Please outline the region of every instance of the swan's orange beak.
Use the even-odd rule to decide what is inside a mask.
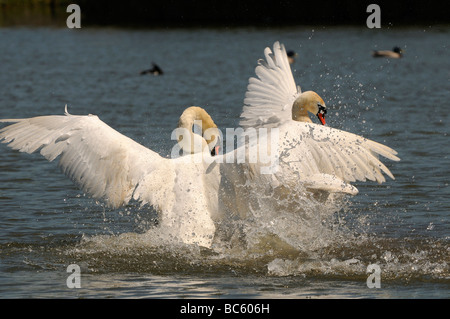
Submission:
[[[320,113],[317,114],[317,115],[319,119],[322,124],[323,125],[327,124],[326,123],[324,115]]]
[[[317,114],[317,116],[319,119],[322,125],[326,125],[325,116],[325,115],[327,112],[326,107],[320,104],[317,106],[319,106],[319,110]]]
[[[214,156],[219,155],[220,146],[219,148],[219,146],[215,146],[211,151],[211,156]]]

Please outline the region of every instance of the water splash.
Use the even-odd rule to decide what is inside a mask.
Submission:
[[[247,214],[230,216],[219,223],[215,240],[211,249],[181,243],[170,235],[170,231],[154,226],[143,233],[130,232],[117,235],[106,235],[84,236],[78,244],[66,251],[67,257],[89,265],[89,270],[97,273],[110,272],[140,272],[156,274],[236,273],[243,274],[259,274],[271,276],[291,276],[335,278],[351,280],[363,280],[368,277],[366,272],[368,264],[377,264],[381,267],[383,280],[399,280],[408,282],[412,280],[444,280],[450,277],[449,266],[447,262],[450,250],[447,242],[439,239],[421,238],[384,238],[364,231],[369,211],[363,212],[355,210],[347,198],[343,196],[328,197],[310,193],[300,187],[283,198],[274,191],[263,191],[257,187],[253,190],[259,195],[254,202],[249,201]],[[346,217],[354,213],[350,224]]]

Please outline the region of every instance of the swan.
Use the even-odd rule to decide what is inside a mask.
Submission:
[[[12,149],[28,153],[40,152],[49,162],[59,157],[59,166],[67,177],[93,198],[103,200],[110,208],[117,208],[126,204],[132,199],[140,201],[142,205],[149,204],[155,208],[160,215],[160,227],[168,229],[174,239],[189,244],[210,247],[216,227],[210,215],[217,209],[217,192],[219,181],[218,167],[205,173],[211,153],[215,151],[219,135],[216,124],[205,110],[195,106],[187,108],[179,118],[177,136],[179,148],[186,155],[173,158],[164,158],[157,153],[120,133],[102,121],[95,115],[73,115],[68,113],[66,104],[65,115],[53,115],[19,119],[2,119],[0,122],[13,123],[0,130],[0,140]],[[195,121],[200,121],[203,133],[211,129],[208,141],[191,131]],[[200,137],[202,149],[192,147]]]
[[[382,172],[394,179],[391,173],[377,157],[381,155],[394,161],[399,160],[394,149],[354,134],[325,126],[326,105],[321,97],[313,91],[302,92],[295,84],[284,46],[275,42],[273,54],[269,47],[264,50],[266,60],[260,60],[255,72],[258,78],[250,77],[240,123],[247,132],[258,129],[258,143],[249,143],[219,156],[218,147],[221,142],[220,133],[212,119],[204,109],[195,106],[187,108],[180,117],[175,135],[178,147],[185,156],[165,158],[113,129],[94,115],[69,115],[66,105],[65,115],[52,115],[21,119],[4,119],[0,122],[13,123],[0,130],[0,140],[14,150],[29,153],[38,152],[51,162],[59,156],[59,165],[64,173],[86,193],[114,208],[127,204],[131,199],[153,206],[160,214],[159,227],[165,229],[177,241],[211,248],[215,236],[217,221],[221,221],[226,214],[247,214],[250,203],[257,202],[260,186],[267,186],[279,191],[282,195],[293,191],[298,184],[306,185],[310,190],[331,193],[357,194],[357,190],[350,182],[369,179],[381,182],[385,181]],[[276,141],[266,148],[272,161],[262,161],[260,150],[263,146],[264,129],[268,128],[265,141]],[[238,154],[244,148],[246,162],[229,161],[227,156]],[[197,120],[200,124],[202,136],[193,133],[192,129]],[[315,114],[322,125],[312,123],[308,113]],[[258,154],[257,161],[250,161],[251,155]]]
[[[389,147],[355,134],[326,126],[325,116],[328,110],[322,98],[315,91],[308,91],[302,92],[300,86],[296,86],[284,46],[277,41],[273,46],[273,52],[268,46],[264,51],[265,59],[260,59],[255,70],[256,77],[250,77],[241,115],[240,125],[245,129],[266,128],[272,132],[275,128],[278,138],[278,149],[276,150],[278,159],[278,170],[270,178],[270,183],[275,187],[279,186],[288,190],[301,183],[312,191],[355,195],[359,192],[350,182],[371,180],[380,183],[386,182],[383,173],[393,179],[393,175],[387,167],[379,160],[379,155],[394,161],[399,161],[396,151]],[[309,114],[317,116],[319,123],[313,123]],[[247,165],[243,169],[254,171],[256,167],[251,167]]]

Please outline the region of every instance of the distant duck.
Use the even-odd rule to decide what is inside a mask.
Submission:
[[[289,64],[293,64],[295,62],[295,58],[299,55],[295,52],[296,51],[291,50],[287,51],[287,53]]]
[[[162,75],[163,73],[162,69],[157,65],[154,63],[152,63],[152,68],[147,70],[145,70],[140,72],[141,75],[148,74],[158,75]]]
[[[396,58],[401,58],[403,54],[403,53],[402,49],[398,47],[394,47],[392,51],[387,50],[377,51],[373,51],[372,56],[375,57],[379,57]]]

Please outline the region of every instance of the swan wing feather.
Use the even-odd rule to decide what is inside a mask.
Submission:
[[[132,198],[133,194],[143,177],[156,170],[167,161],[158,154],[123,135],[106,124],[94,115],[79,116],[66,113],[65,115],[56,115],[44,116],[22,119],[6,119],[0,121],[14,123],[0,129],[0,140],[11,148],[22,152],[31,153],[39,151],[47,160],[52,161],[59,156],[59,165],[63,172],[86,193],[97,199],[103,199],[111,207],[115,208],[127,203]],[[136,193],[133,197],[138,198],[143,194]]]
[[[300,178],[317,174],[327,174],[331,176],[336,176],[344,182],[364,181],[369,180],[381,183],[385,181],[384,174],[394,179],[393,173],[379,160],[380,155],[395,162],[401,160],[396,156],[397,152],[390,147],[355,134],[330,127],[309,123],[291,121],[280,127],[281,145],[280,163],[289,167],[291,171],[306,175]]]
[[[294,79],[287,57],[286,51],[284,46],[278,42],[274,42],[273,51],[268,47],[264,50],[265,60],[259,60],[258,65],[255,69],[255,73],[257,77],[250,77],[245,97],[243,110],[241,117],[240,125],[244,128],[253,127],[275,127],[280,125],[286,121],[292,119],[292,104],[301,92],[300,88],[296,86]]]

